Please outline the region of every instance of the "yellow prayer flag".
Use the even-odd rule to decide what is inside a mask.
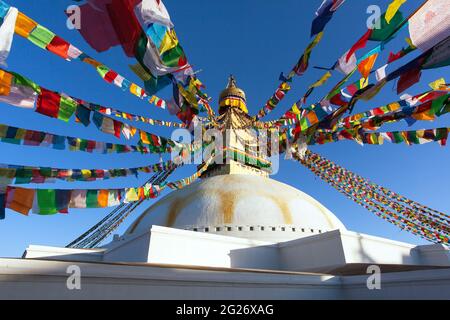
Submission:
[[[301,114],[301,112],[297,105],[298,104],[294,104],[291,109],[294,114]]]
[[[413,114],[412,117],[417,120],[430,121],[431,121],[435,120],[435,116],[429,114],[429,111],[426,111],[421,113],[415,114]]]
[[[392,103],[388,104],[389,110],[392,111],[390,112],[395,111],[401,108],[400,104],[397,102]]]
[[[139,62],[137,62],[137,63],[133,65],[129,65],[130,69],[142,80],[144,81],[148,81],[151,79],[151,75],[147,72]]]
[[[446,82],[444,78],[441,78],[435,81],[430,83],[429,86],[434,90],[438,90],[442,87],[440,86],[445,86]]]
[[[368,90],[363,93],[360,97],[361,100],[368,101],[374,98],[381,90],[387,83],[387,81],[388,80],[384,79],[383,80],[379,82],[374,86]]]
[[[25,38],[29,38],[28,37],[32,31],[33,30],[38,26],[38,24],[30,18],[20,12],[19,11],[16,21],[15,29],[15,33]]]
[[[412,38],[407,37],[405,40],[408,44],[410,48],[416,48],[416,47],[413,43],[411,39]]]
[[[323,75],[321,79],[317,81],[313,84],[310,87],[310,88],[314,88],[322,86],[332,75],[330,71],[327,72],[327,73]]]
[[[283,82],[281,85],[281,90],[289,91],[291,89],[290,85],[286,82]]]
[[[130,93],[131,93],[137,96],[140,96],[140,94],[138,90],[140,88],[134,83],[133,82],[130,86]]]
[[[143,144],[150,144],[150,141],[149,141],[146,133],[142,131],[140,131],[140,138]]]
[[[179,42],[176,34],[173,28],[172,30],[167,31],[160,45],[159,52],[160,55],[174,48],[178,45]]]
[[[393,0],[391,4],[389,5],[385,15],[385,19],[388,24],[389,24],[392,19],[398,11],[401,6],[407,1],[405,0]]]
[[[134,202],[139,200],[139,197],[137,193],[135,188],[131,188],[127,190],[126,193],[125,201],[128,202]]]
[[[81,171],[83,178],[90,178],[92,174],[91,170],[83,169]]]

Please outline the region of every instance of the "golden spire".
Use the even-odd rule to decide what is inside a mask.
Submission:
[[[246,105],[246,97],[245,92],[241,89],[237,87],[235,76],[231,75],[229,76],[227,88],[221,92],[219,102],[219,113],[223,113],[226,107],[237,107],[243,111],[243,112],[248,113]]]

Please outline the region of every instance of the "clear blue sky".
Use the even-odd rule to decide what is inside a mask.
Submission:
[[[310,25],[315,11],[323,0],[302,1],[294,0],[267,1],[255,0],[235,0],[221,1],[199,0],[185,1],[165,0],[178,35],[191,63],[203,71],[200,75],[214,101],[226,84],[227,77],[231,72],[236,76],[239,86],[246,91],[250,112],[255,113],[273,93],[279,82],[278,77],[281,71],[288,72],[309,42]],[[382,146],[361,146],[351,142],[342,142],[312,148],[317,152],[375,182],[431,207],[446,212],[450,212],[449,192],[450,170],[448,164],[450,149],[441,147],[435,143],[419,146],[396,145],[388,143]],[[86,100],[159,119],[174,119],[166,113],[106,83],[88,66],[78,62],[67,62],[33,45],[24,39],[16,36],[8,63],[9,69],[29,77],[43,86],[68,93]],[[64,246],[103,217],[109,210],[73,210],[67,215],[43,216],[31,215],[27,217],[7,210],[7,219],[0,222],[0,256],[9,257],[20,256],[28,244]],[[297,163],[283,160],[279,173],[272,177],[302,190],[319,200],[339,217],[350,230],[417,244],[426,242],[395,227],[347,199]],[[156,156],[140,155],[93,155],[81,152],[58,151],[49,149],[0,144],[1,162],[9,164],[47,166],[66,168],[109,168],[142,166],[159,160]],[[312,54],[311,65],[331,66],[366,30],[366,10],[369,5],[378,4],[384,9],[390,0],[347,0],[329,25],[323,40]],[[9,3],[91,55],[135,81],[139,80],[127,69],[130,63],[119,48],[100,54],[90,49],[77,32],[66,29],[65,7],[75,2],[64,0],[50,0],[28,1],[10,0]],[[43,117],[31,111],[0,104],[0,123],[59,134],[116,142],[114,137],[99,133],[96,129]],[[311,68],[304,77],[295,79],[293,89],[280,106],[268,119],[274,119],[288,109],[323,72]],[[139,179],[115,179],[104,182],[80,183],[58,182],[50,186],[57,188],[114,188],[136,186],[149,177],[142,174]],[[397,100],[393,83],[389,83],[375,100],[357,105],[356,111],[361,111]],[[428,83],[442,76],[449,78],[449,68],[424,71],[421,83],[407,90],[412,94],[428,90]],[[377,66],[384,64],[390,50],[397,51],[403,46],[408,30],[403,30],[380,57]],[[431,128],[449,125],[445,116],[435,122],[417,122],[411,129]],[[329,83],[311,96],[310,101],[321,98],[340,76],[336,74]],[[402,9],[406,16],[423,1],[409,0]],[[194,166],[178,170],[171,178],[181,178],[194,172]],[[169,135],[168,129],[142,125],[147,131]],[[134,213],[117,232],[121,233],[143,209]],[[385,126],[386,131],[408,128],[404,123]],[[399,63],[407,62],[416,55],[411,55]],[[162,97],[170,97],[169,92],[161,92]],[[373,42],[359,54],[373,47]]]

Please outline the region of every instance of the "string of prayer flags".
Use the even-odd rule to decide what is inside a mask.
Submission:
[[[152,125],[171,127],[185,128],[186,124],[174,122],[149,118],[117,110],[88,103],[84,101],[83,105],[89,105],[89,109],[94,110],[106,115],[111,115],[120,118],[132,121],[137,121]]]
[[[351,48],[348,52],[346,56],[346,63],[350,60],[353,54],[357,51],[366,47],[367,42],[370,41],[384,42],[391,38],[399,29],[400,26],[406,22],[403,18],[402,12],[398,11],[394,15],[389,24],[386,20],[386,13],[381,16],[374,24],[373,28],[367,30],[367,31]]]
[[[154,152],[145,146],[139,145],[138,146],[117,144],[97,141],[73,137],[51,134],[46,132],[26,129],[0,124],[0,141],[5,143],[28,146],[36,146],[52,148],[58,150],[81,151],[90,153],[97,152],[102,154],[117,153],[124,153],[137,152],[145,154]],[[168,148],[166,152],[170,152],[170,148]]]
[[[140,143],[148,147],[152,152],[157,153],[163,153],[167,151],[170,147],[171,146],[175,146],[170,141],[166,139],[156,135],[148,133],[144,131],[140,130]]]
[[[357,61],[355,53],[358,50],[364,48],[369,40],[377,41],[381,41],[381,51],[384,45],[401,29],[401,27],[419,15],[424,5],[406,19],[402,20],[401,16],[401,12],[397,10],[393,17],[388,23],[386,20],[386,14],[381,17],[375,25],[377,26],[375,34],[373,29],[369,29],[355,44],[335,65],[334,69],[346,74],[346,77],[337,84],[325,98],[329,100],[331,96],[336,96],[337,92],[340,88],[349,78],[357,68]],[[404,75],[398,87],[398,92],[402,92],[407,87],[415,83],[420,77],[420,71],[416,70]],[[385,77],[386,65],[378,70],[377,79],[381,83],[377,86],[368,92],[368,96],[375,96],[385,83],[386,75]],[[389,58],[388,63],[395,61],[416,49],[412,40],[408,39],[409,47],[396,54],[391,54]],[[343,107],[339,110],[327,120],[329,122],[345,112],[350,107],[340,104]],[[440,52],[446,52],[441,49]],[[437,63],[435,67],[440,66]],[[443,15],[440,15],[440,20]],[[441,65],[442,67],[442,58]]]
[[[27,81],[21,81],[25,79],[20,77],[14,74],[6,72],[0,69],[0,102],[2,102],[19,107],[26,108],[33,108],[35,104],[37,97],[38,92],[41,90],[35,86],[30,86]]]
[[[280,79],[282,83],[277,90],[278,92],[281,86],[287,86],[292,80],[295,75],[302,76],[307,70],[309,66],[309,61],[313,50],[323,38],[325,26],[327,25],[332,18],[334,13],[346,0],[324,0],[322,4],[316,12],[317,17],[315,19],[312,24],[311,31],[311,37],[315,36],[312,42],[307,47],[300,58],[286,78],[282,73]],[[282,99],[279,99],[275,104],[276,99],[274,99],[275,93],[262,109],[258,111],[255,117],[255,121],[264,117],[269,113],[274,110],[277,105]]]
[[[43,115],[68,122],[73,115],[76,114],[76,121],[83,123],[86,127],[91,123],[90,116],[93,112],[92,121],[99,130],[105,133],[113,135],[120,139],[122,135],[127,139],[132,138],[137,131],[137,129],[123,122],[116,120],[104,115],[111,110],[91,103],[85,102],[80,99],[70,97],[64,94],[52,91],[39,86],[30,80],[15,73],[9,73],[0,69],[0,91],[3,87],[3,93],[8,95],[8,84],[11,88],[11,83],[20,81],[26,84],[26,86],[38,92],[38,96],[35,111]],[[116,115],[120,114],[124,116],[128,119],[131,115],[114,110]],[[152,119],[143,118],[143,120],[155,123]],[[95,110],[101,110],[105,112],[103,113]],[[172,145],[176,144],[171,142]]]
[[[108,3],[101,3],[92,10],[92,4],[95,0],[91,0],[81,7],[82,14],[89,23],[81,25],[81,33],[92,46],[98,38],[98,29],[104,27],[111,30],[107,32],[115,34],[99,47],[93,46],[99,51],[103,51],[120,44],[127,56],[136,58],[137,62],[130,67],[135,74],[144,81],[145,90],[132,84],[129,90],[143,98],[152,95],[174,82],[186,83],[194,73],[179,42],[174,29],[167,11],[161,1],[149,1],[138,3],[134,1],[125,1],[112,0]],[[160,99],[150,99],[149,102],[165,108],[168,104]],[[187,125],[193,120],[181,114],[176,114]],[[110,72],[106,66],[101,66],[107,70],[101,73],[103,78],[107,81],[106,71]],[[116,75],[109,76],[109,82],[112,82]],[[189,109],[190,105],[185,105],[184,109]],[[83,10],[87,12],[83,15]]]
[[[300,76],[305,73],[309,65],[309,61],[313,48],[319,43],[323,36],[323,32],[320,32],[308,46],[305,50],[303,54],[288,76],[287,76],[286,80],[281,83],[274,94],[267,102],[265,106],[259,111],[255,117],[256,121],[264,117],[269,113],[275,109],[276,107],[290,90],[291,88],[289,84],[288,84],[296,74]]]
[[[307,47],[304,52],[295,66],[294,65],[293,71],[299,76],[303,75],[305,73],[309,66],[309,61],[311,56],[312,50],[316,47],[323,37],[324,32],[320,32]]]
[[[181,123],[158,120],[136,115],[111,108],[88,102],[78,98],[72,97],[43,88],[38,85],[31,80],[15,72],[9,72],[0,69],[0,101],[16,106],[26,108],[33,108],[38,97],[37,112],[62,120],[67,121],[73,113],[73,108],[76,104],[76,111],[77,119],[87,127],[90,122],[90,115],[91,111],[98,111],[106,115],[112,115],[118,118],[128,119],[127,120],[143,122],[151,125],[155,125],[171,127],[186,127]],[[153,95],[151,103],[157,105],[164,101]]]
[[[147,166],[132,168],[106,169],[62,169],[46,167],[37,167],[0,164],[0,179],[6,178],[10,178],[9,184],[47,183],[55,180],[55,179],[67,181],[67,182],[80,181],[88,182],[90,181],[105,180],[113,178],[121,177],[136,176],[137,178],[138,173],[153,173],[171,170],[177,167],[174,163],[178,160],[170,161],[162,162]]]
[[[66,190],[44,189],[32,189],[9,186],[7,187],[5,197],[5,202],[0,202],[0,211],[2,206],[27,216],[31,209],[34,214],[46,215],[60,213],[67,213],[70,208],[86,209],[87,208],[101,208],[117,206],[121,203],[128,203],[157,198],[163,189],[167,187],[174,189],[180,189],[195,182],[208,168],[214,157],[210,157],[196,173],[189,177],[170,183],[164,183],[160,185],[147,184],[141,187],[135,188],[111,189],[80,189]]]
[[[445,66],[450,65],[450,53],[448,49],[450,45],[450,35],[444,41],[438,44],[419,56],[412,60],[408,63],[387,75],[386,80],[389,81],[399,78],[397,86],[397,93],[399,94],[407,89],[416,83],[420,81],[421,71],[425,69],[432,69]]]
[[[331,182],[340,188],[354,191],[353,195],[357,195],[357,198],[365,201],[371,205],[375,205],[372,200],[381,202],[375,206],[378,210],[384,205],[396,211],[392,216],[401,221],[407,221],[404,219],[410,219],[409,224],[413,225],[416,223],[423,224],[424,227],[433,229],[442,228],[447,234],[450,229],[448,226],[450,216],[444,213],[434,210],[400,195],[388,189],[373,183],[345,169],[326,159],[307,151],[305,157],[307,164],[310,169],[313,167],[321,173],[331,173],[331,175],[327,175],[327,182]],[[384,214],[387,211],[381,210]],[[404,215],[403,219],[400,215]]]
[[[307,99],[314,91],[314,89],[323,85],[324,85],[331,76],[331,72],[327,72],[322,76],[323,77],[311,85],[300,100],[292,106],[281,119],[287,116],[285,115],[290,112],[295,113],[299,112],[298,106],[305,105],[307,101]]]
[[[7,187],[5,207],[24,215],[28,215],[31,209],[34,214],[49,215],[59,213],[68,213],[69,209],[75,208],[79,209],[112,207],[118,205],[122,202],[128,203],[158,197],[160,190],[160,186],[145,186],[147,187],[121,189],[77,190],[36,189],[32,189],[16,187]]]
[[[42,26],[21,12],[19,12],[16,20],[15,33],[27,39],[37,46],[69,61],[76,60],[83,62],[95,68],[97,72],[105,81],[118,87],[125,91],[128,91],[132,94],[142,99],[146,98],[149,103],[155,99],[151,99],[153,95],[146,93],[144,89],[127,79],[110,68],[94,59],[76,47],[55,34],[46,28]],[[0,0],[0,8],[9,7],[3,0]],[[98,33],[104,37],[110,34],[104,30]],[[166,104],[165,101],[157,107],[165,108]],[[163,100],[158,97],[158,101]]]
[[[258,119],[262,118],[273,110],[291,89],[291,86],[286,82],[282,82],[275,92],[273,96],[267,101],[265,107],[258,112],[257,117]]]
[[[408,106],[407,102],[403,100],[393,103],[361,113],[341,119],[337,124],[337,128],[350,128],[361,127],[365,129],[375,130],[379,128],[382,124],[397,121],[404,119],[408,121],[411,119],[416,120],[425,120],[430,121],[434,120],[436,116],[441,116],[449,112],[449,99],[450,95],[443,90],[423,95],[418,101],[422,102],[422,104],[412,106]]]
[[[361,99],[365,100],[369,100],[379,93],[382,88],[386,83],[400,77],[397,86],[397,93],[399,94],[407,89],[420,80],[422,70],[436,68],[448,65],[450,65],[450,52],[447,50],[450,43],[450,36],[447,39],[427,51],[403,66],[388,74],[380,81],[375,85],[370,85],[361,90],[353,95],[350,102],[343,100],[335,99],[342,96],[335,93],[345,81],[341,81],[336,87],[336,90],[332,91],[326,98],[331,102],[341,106],[338,110],[321,124],[322,127],[332,127],[336,121],[337,118],[350,108],[352,109],[357,101]]]
[[[314,136],[312,136],[308,142],[309,145],[321,145],[346,140],[352,140],[361,145],[367,144],[370,145],[383,145],[384,141],[396,144],[404,143],[408,145],[419,145],[437,141],[442,146],[446,146],[450,129],[450,128],[437,128],[435,129],[428,129],[404,131],[382,132],[367,132],[355,130],[347,130],[347,129],[337,132],[329,133],[331,132],[316,132]]]
[[[435,243],[449,243],[449,232],[448,223],[450,216],[416,203],[385,188],[377,185],[367,180],[308,150],[303,158],[297,160],[319,177],[350,199],[374,213],[378,216],[402,229],[412,233]]]
[[[192,175],[188,177],[174,182],[170,182],[165,185],[165,187],[167,187],[173,190],[178,190],[183,188],[193,183],[199,179],[204,172],[206,172],[212,163],[215,157],[214,155],[214,151],[213,150],[211,157],[207,159],[197,171]]]

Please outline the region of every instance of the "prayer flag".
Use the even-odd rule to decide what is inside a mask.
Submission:
[[[376,61],[378,57],[378,53],[376,53],[371,55],[359,63],[358,68],[364,79],[368,78]]]
[[[395,15],[399,9],[406,1],[407,0],[393,0],[390,5],[389,5],[385,15],[385,18],[388,24],[389,24],[392,19]]]
[[[0,28],[0,65],[5,66],[11,47],[13,39],[16,22],[17,16],[18,16],[18,12],[17,8],[10,7],[8,11],[4,17],[1,17],[3,21],[2,22]]]
[[[448,0],[429,0],[409,21],[409,31],[412,43],[417,47],[424,51],[429,49],[449,36],[450,24],[450,8]]]
[[[27,216],[29,212],[33,205],[34,198],[35,194],[35,190],[31,189],[27,189],[14,187],[8,187],[7,190],[6,204],[6,208],[8,208]]]
[[[143,0],[140,5],[137,6],[137,10],[140,10],[140,15],[145,25],[152,23],[158,23],[164,25],[168,27],[173,27],[173,23],[172,23],[168,12],[162,0]]]

